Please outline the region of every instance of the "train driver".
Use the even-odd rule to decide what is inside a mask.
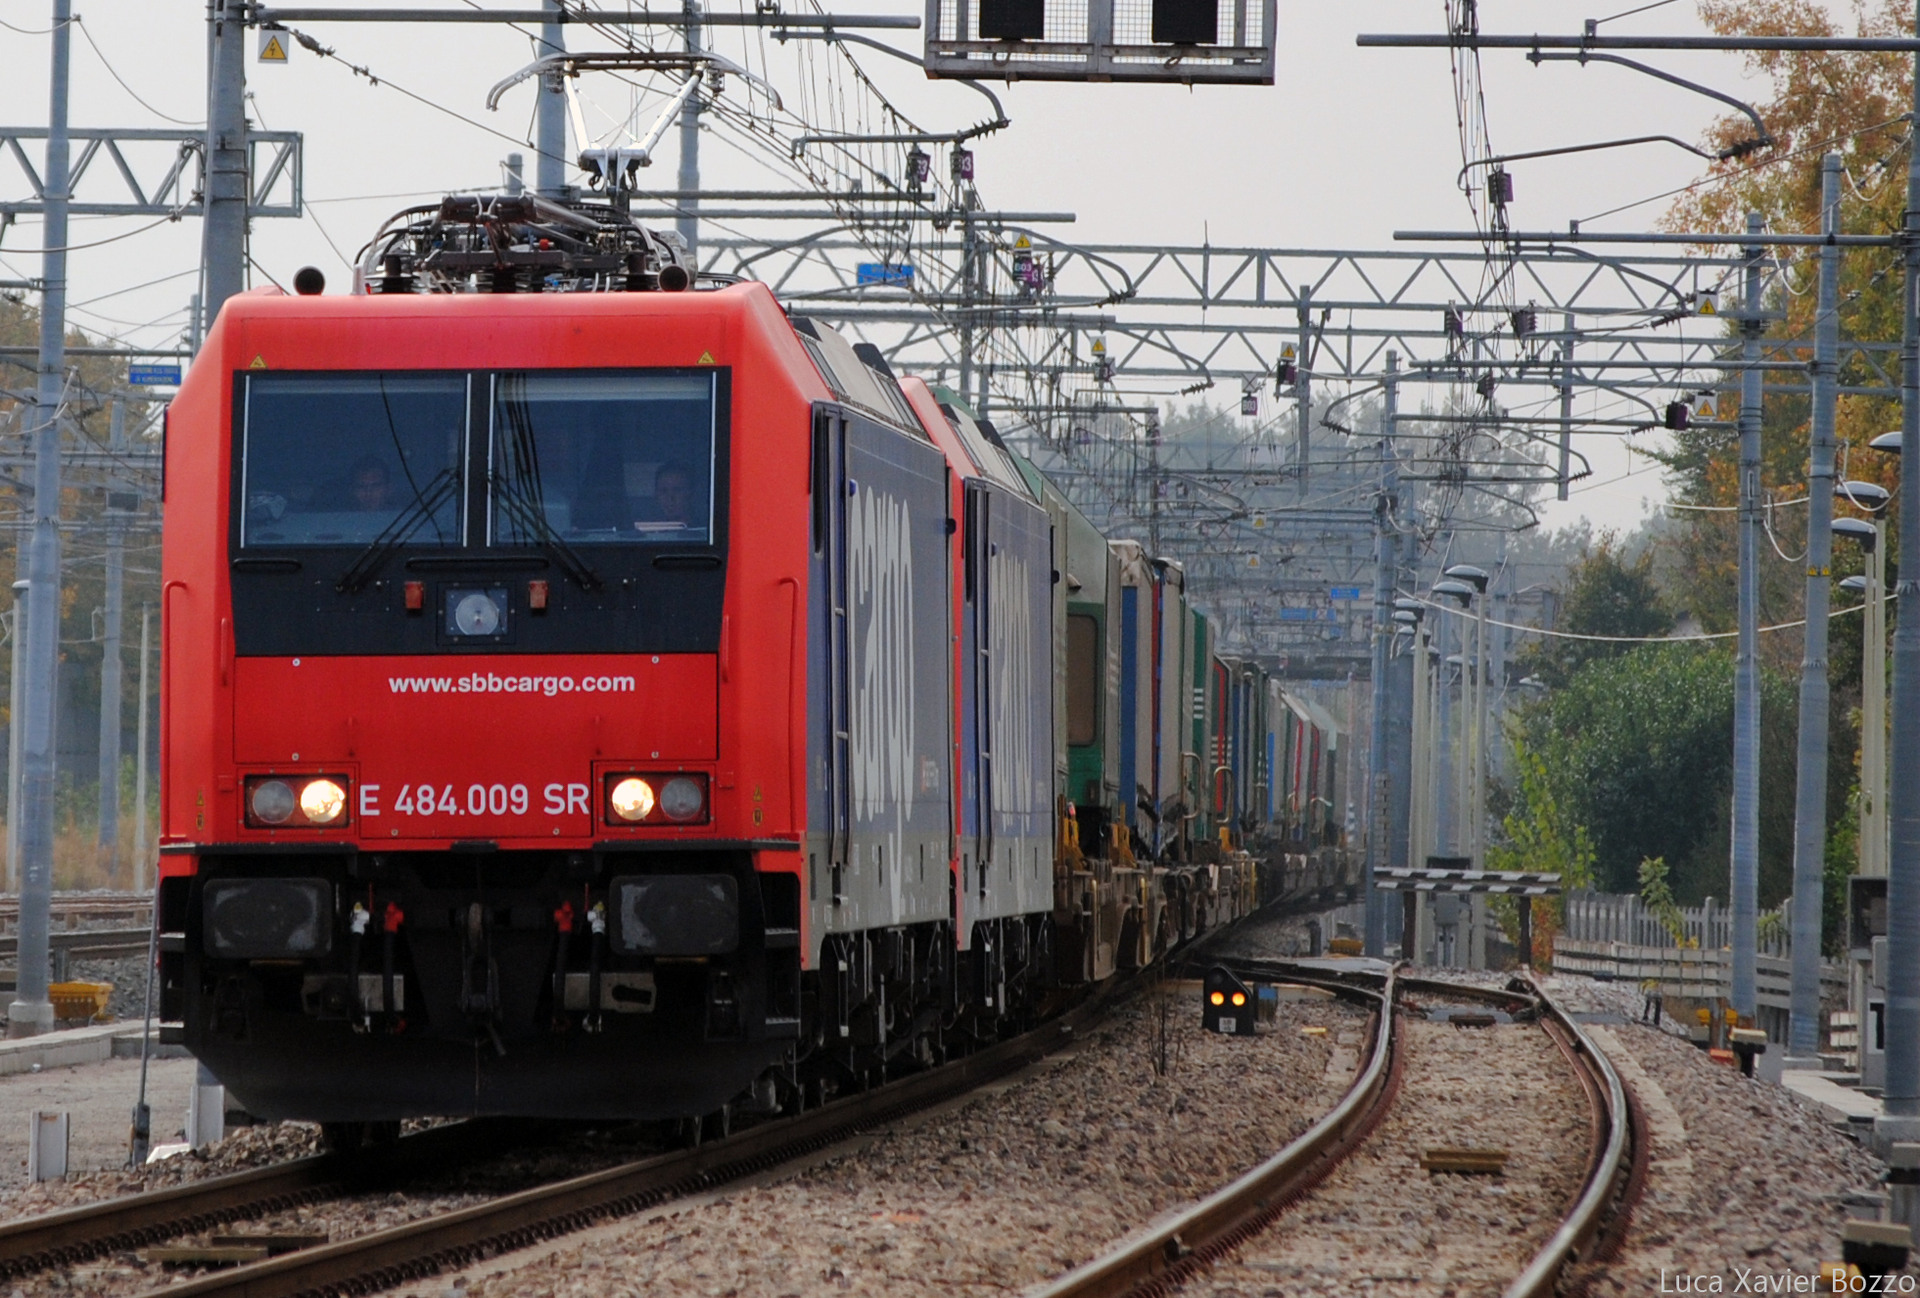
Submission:
[[[635,521],[634,528],[649,539],[705,539],[707,534],[705,512],[697,498],[694,477],[689,468],[669,460],[656,470],[653,487],[651,518]]]
[[[366,455],[355,463],[351,472],[350,496],[354,511],[392,513],[395,508],[389,469],[385,461],[375,455]]]

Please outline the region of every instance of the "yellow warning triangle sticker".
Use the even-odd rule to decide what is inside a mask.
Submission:
[[[260,61],[287,61],[288,57],[285,47],[281,43],[277,35],[269,34],[261,48],[258,56]]]
[[[1022,249],[1030,249],[1032,245],[1029,237],[1023,234],[1016,239],[1015,247]]]
[[[1281,354],[1283,360],[1293,360],[1296,356],[1296,352],[1295,347],[1291,344],[1285,344]]]
[[[257,354],[250,363],[249,369],[256,370],[264,370],[268,368],[267,364],[262,355]]]
[[[703,351],[697,363],[701,365],[711,365],[716,364],[715,359],[710,351]]]
[[[1717,310],[1713,301],[1710,298],[1702,300],[1699,311],[1700,314],[1709,316],[1717,314]]]

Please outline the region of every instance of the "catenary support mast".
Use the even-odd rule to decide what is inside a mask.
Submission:
[[[1795,845],[1793,875],[1791,1009],[1789,1055],[1813,1057],[1820,1044],[1820,968],[1829,732],[1828,625],[1829,615],[1838,340],[1837,289],[1840,249],[1830,244],[1820,248],[1819,261],[1808,500],[1804,652],[1800,682]],[[1827,235],[1838,234],[1841,158],[1830,152],[1822,161],[1822,224]]]
[[[1389,844],[1388,718],[1391,706],[1388,665],[1393,645],[1393,596],[1398,544],[1393,525],[1397,472],[1395,453],[1399,359],[1397,351],[1387,352],[1381,447],[1381,482],[1376,507],[1376,551],[1371,658],[1371,735],[1369,748],[1367,849],[1362,884],[1366,907],[1365,952],[1376,959],[1385,953],[1385,898],[1373,888],[1374,871],[1384,864]]]
[[[1763,372],[1749,364],[1760,357],[1763,247],[1751,245],[1746,250],[1744,310],[1740,321],[1743,358],[1750,366],[1742,371],[1739,415],[1738,546],[1738,641],[1735,681],[1734,768],[1731,845],[1732,971],[1731,1001],[1735,1012],[1748,1017],[1757,1012],[1756,970],[1758,895],[1758,827],[1760,706],[1757,649],[1758,560]],[[1747,232],[1758,236],[1764,223],[1760,212],[1748,213]]]
[[[53,0],[50,104],[43,226],[43,284],[36,394],[32,417],[34,461],[33,530],[29,567],[28,624],[21,761],[20,902],[17,991],[8,1011],[8,1036],[28,1036],[49,1029],[54,1022],[49,993],[50,908],[52,885],[55,760],[54,709],[58,651],[60,582],[61,415],[66,395],[65,322],[69,184],[68,106],[71,22],[71,0]]]
[[[1900,491],[1900,570],[1895,592],[1896,621],[1892,653],[1890,779],[1886,1075],[1882,1106],[1889,1117],[1909,1120],[1920,1116],[1920,561],[1920,489]],[[1905,269],[1902,356],[1903,482],[1910,488],[1915,482],[1910,459],[1920,445],[1920,285],[1920,148],[1910,148],[1903,232]],[[1913,120],[1920,121],[1920,53],[1916,53],[1912,108]],[[1920,8],[1917,4],[1915,29],[1920,36]]]

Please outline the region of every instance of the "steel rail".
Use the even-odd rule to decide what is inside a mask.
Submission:
[[[1399,982],[1390,970],[1378,991],[1348,978],[1289,969],[1285,979],[1328,987],[1349,996],[1364,996],[1376,1001],[1374,1032],[1368,1062],[1339,1103],[1281,1151],[1184,1211],[1132,1235],[1117,1248],[1087,1262],[1033,1292],[1032,1298],[1091,1298],[1132,1293],[1155,1282],[1176,1280],[1176,1268],[1185,1270],[1238,1243],[1284,1209],[1292,1199],[1323,1176],[1372,1129],[1391,1101],[1402,1055],[1397,1034]]]
[[[1022,1035],[937,1068],[794,1117],[755,1126],[721,1140],[530,1189],[475,1206],[153,1289],[156,1298],[289,1298],[294,1295],[370,1292],[557,1237],[803,1157],[874,1127],[948,1101],[1011,1074],[1064,1047],[1137,985],[1125,978],[1102,989],[1062,1015]]]
[[[1618,1210],[1631,1211],[1632,1198],[1625,1188],[1634,1181],[1635,1164],[1644,1160],[1644,1135],[1635,1131],[1636,1113],[1616,1069],[1575,1020],[1565,1012],[1535,982],[1534,989],[1550,1025],[1566,1035],[1566,1043],[1556,1037],[1556,1044],[1578,1056],[1575,1061],[1591,1098],[1605,1101],[1595,1105],[1596,1120],[1605,1125],[1605,1141],[1592,1165],[1581,1195],[1551,1238],[1506,1289],[1502,1298],[1547,1298],[1554,1293],[1564,1270],[1572,1261],[1585,1259],[1587,1247]]]
[[[347,1192],[354,1180],[376,1171],[399,1171],[458,1154],[476,1143],[483,1149],[499,1148],[498,1132],[462,1123],[433,1128],[399,1140],[385,1157],[357,1166],[337,1154],[319,1154],[154,1191],[123,1196],[0,1224],[0,1278],[19,1276],[54,1266],[64,1266],[232,1222],[252,1219]]]
[[[51,948],[84,957],[104,957],[144,954],[148,944],[148,928],[112,928],[55,930],[50,935]],[[17,951],[18,935],[0,935],[0,956],[13,956]]]
[[[1511,1010],[1538,1011],[1543,1029],[1570,1060],[1591,1107],[1593,1134],[1582,1192],[1554,1233],[1503,1293],[1503,1298],[1550,1298],[1570,1263],[1591,1260],[1616,1243],[1644,1178],[1644,1141],[1636,1137],[1639,1111],[1611,1064],[1579,1026],[1535,983],[1493,990],[1421,978],[1339,973],[1276,962],[1228,961],[1251,976],[1307,983],[1374,996],[1393,1009],[1382,1015],[1369,1063],[1338,1106],[1278,1154],[1183,1212],[1131,1236],[1112,1251],[1031,1292],[1031,1298],[1101,1298],[1168,1293],[1202,1267],[1224,1258],[1259,1231],[1363,1140],[1391,1103],[1404,1055],[1391,1031],[1400,995],[1416,993],[1495,1003]]]

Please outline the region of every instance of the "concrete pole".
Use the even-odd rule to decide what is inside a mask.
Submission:
[[[1471,717],[1471,749],[1469,814],[1470,820],[1469,852],[1475,869],[1485,869],[1486,716],[1488,685],[1485,669],[1486,643],[1487,592],[1481,589],[1475,597],[1475,628],[1472,673],[1474,701]],[[1491,917],[1488,895],[1483,893],[1471,894],[1472,935],[1470,945],[1470,968],[1487,969],[1487,946]]]
[[[1886,714],[1885,572],[1889,533],[1885,523],[1877,520],[1875,541],[1869,565],[1863,648],[1863,718],[1859,864],[1862,875],[1884,877],[1887,872],[1886,812]]]
[[[1758,827],[1760,694],[1757,655],[1758,549],[1761,522],[1760,491],[1763,373],[1755,367],[1760,355],[1763,245],[1744,247],[1745,304],[1741,322],[1743,361],[1739,414],[1738,547],[1738,634],[1736,662],[1731,845],[1731,1004],[1738,1015],[1751,1016],[1757,1012]],[[1748,213],[1747,233],[1758,236],[1764,224],[1760,212]]]
[[[1411,654],[1402,653],[1389,658],[1389,709],[1387,782],[1388,786],[1388,862],[1403,867],[1410,861],[1410,823],[1415,755],[1413,743],[1412,709],[1415,668]],[[1397,920],[1390,906],[1385,921],[1390,932]],[[1406,894],[1400,894],[1402,907],[1410,903]]]
[[[22,747],[20,858],[22,862],[17,989],[8,1011],[8,1036],[32,1036],[53,1026],[53,1008],[48,997],[54,803],[54,707],[57,676],[60,577],[61,413],[66,384],[64,343],[69,187],[68,110],[71,0],[54,0],[49,128],[45,175],[43,279],[36,400],[32,416],[34,458],[33,544],[29,563],[28,628]]]
[[[1452,619],[1450,612],[1431,608],[1428,617],[1433,618],[1435,640],[1439,653],[1436,668],[1437,709],[1434,750],[1436,795],[1434,829],[1437,855],[1454,855],[1454,813],[1457,806],[1457,780],[1454,773],[1453,746],[1452,690],[1447,661],[1448,626]]]
[[[1430,668],[1428,662],[1427,635],[1424,623],[1416,623],[1409,639],[1409,655],[1413,662],[1412,702],[1413,790],[1410,818],[1410,865],[1422,866],[1428,849],[1430,810],[1430,785],[1427,761],[1431,746],[1431,729]]]
[[[1825,859],[1829,705],[1828,651],[1838,337],[1837,302],[1839,247],[1829,242],[1820,248],[1812,404],[1805,603],[1806,625],[1799,700],[1798,767],[1793,875],[1792,962],[1789,1057],[1815,1056],[1820,1042],[1820,974],[1823,873]],[[1829,153],[1822,161],[1823,231],[1830,236],[1839,233],[1840,156]]]
[[[22,777],[22,737],[24,730],[24,686],[26,674],[25,636],[27,616],[27,593],[31,583],[24,579],[13,584],[12,651],[10,657],[10,690],[6,852],[7,856],[7,891],[18,894],[20,884],[20,868],[19,837],[22,814],[21,797]],[[16,554],[24,558],[28,556],[31,544],[23,539],[17,543]]]
[[[1504,776],[1508,769],[1504,723],[1508,709],[1508,651],[1511,633],[1507,627],[1512,580],[1507,561],[1507,538],[1503,533],[1500,544],[1500,559],[1496,568],[1491,596],[1493,602],[1489,669],[1494,691],[1489,705],[1488,766],[1490,778]]]
[[[1298,317],[1297,352],[1295,392],[1297,429],[1298,497],[1304,501],[1308,493],[1310,467],[1311,383],[1309,369],[1311,330],[1312,285],[1302,285],[1298,293],[1297,313]]]
[[[1427,772],[1431,711],[1425,625],[1417,622],[1406,640],[1407,674],[1410,678],[1410,795],[1408,849],[1403,861],[1408,866],[1422,866],[1427,849],[1429,784]],[[1402,959],[1417,963],[1423,948],[1421,933],[1425,907],[1420,893],[1407,893],[1402,896],[1403,906],[1414,908],[1413,949],[1402,951]]]
[[[117,849],[119,840],[122,674],[121,652],[124,575],[124,529],[109,507],[108,542],[105,563],[105,604],[101,672],[99,743],[99,814],[98,843],[108,857],[110,874],[117,871]],[[125,447],[124,403],[117,400],[111,404],[110,444],[117,449]]]
[[[535,188],[540,195],[558,200],[566,197],[568,164],[566,126],[567,109],[563,75],[551,73],[542,78],[535,108]],[[542,58],[567,51],[561,22],[549,21],[542,24],[537,56]],[[561,12],[561,0],[542,0],[542,8],[556,16]]]
[[[1891,1120],[1876,1135],[1912,1141],[1920,1129],[1920,1051],[1920,489],[1900,491],[1899,533],[1902,541],[1892,654],[1889,765],[1888,969],[1884,1111]],[[1920,148],[1909,149],[1903,251],[1905,263],[1902,356],[1902,445],[1913,455],[1920,446]],[[1912,120],[1920,121],[1920,56],[1913,81]],[[1902,476],[1909,488],[1916,481],[1903,459]],[[1920,36],[1920,5],[1916,6],[1915,32]]]
[[[135,777],[135,839],[133,851],[133,890],[137,893],[147,890],[155,882],[146,876],[149,862],[148,815],[147,805],[151,659],[150,648],[151,606],[143,604],[141,614],[141,640],[139,686],[140,691],[137,730],[137,753]]]
[[[701,103],[697,90],[685,103],[679,118],[679,164],[677,188],[685,194],[695,193],[700,188],[699,142]],[[681,213],[676,219],[676,230],[684,240],[696,264],[699,233],[698,199],[684,198],[680,201]],[[685,47],[689,53],[701,50],[702,28],[697,19],[700,12],[699,0],[684,0],[683,11],[687,16]]]
[[[1574,354],[1574,317],[1570,312],[1561,316],[1564,334],[1560,347],[1561,381],[1559,394],[1560,402],[1560,425],[1557,499],[1563,502],[1569,500],[1571,467],[1571,445],[1573,394],[1572,366]]]
[[[204,315],[209,328],[226,299],[244,290],[247,264],[249,187],[245,83],[245,45],[244,0],[208,0],[210,31],[208,125],[203,240]]]
[[[1386,932],[1385,900],[1374,888],[1375,872],[1387,859],[1389,794],[1387,780],[1388,756],[1389,668],[1395,624],[1392,620],[1397,541],[1392,522],[1393,494],[1397,487],[1395,456],[1399,358],[1396,350],[1387,352],[1381,448],[1381,481],[1375,505],[1375,572],[1371,658],[1372,715],[1367,779],[1369,823],[1362,885],[1366,902],[1365,953],[1377,958],[1383,955]]]
[[[1475,693],[1473,751],[1471,774],[1472,850],[1476,868],[1485,868],[1484,856],[1487,838],[1485,825],[1488,758],[1488,720],[1491,694],[1487,669],[1488,657],[1488,592],[1480,591],[1475,602],[1475,648],[1473,662]]]

